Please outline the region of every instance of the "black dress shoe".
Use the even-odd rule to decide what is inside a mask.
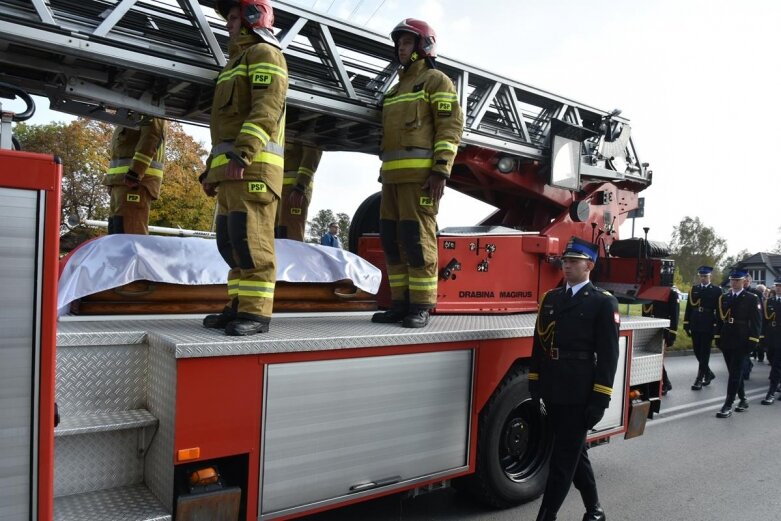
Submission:
[[[233,336],[248,336],[260,333],[264,333],[269,331],[270,318],[248,313],[237,313],[236,319],[230,322],[225,328],[226,335]]]
[[[698,391],[702,389],[703,385],[703,381],[699,379],[697,379],[691,387],[692,390],[694,390]]]
[[[743,412],[749,408],[749,403],[746,398],[742,398],[741,400],[740,398],[739,404],[735,407],[735,411],[738,412]]]
[[[408,306],[407,302],[393,301],[391,308],[385,311],[375,313],[372,317],[371,321],[374,323],[397,323],[402,322],[409,312]]]
[[[716,415],[717,418],[729,418],[732,414],[732,406],[730,405],[724,405]]]
[[[604,511],[601,506],[597,506],[589,509],[584,515],[581,521],[606,521],[606,516]]]
[[[765,398],[761,402],[761,404],[766,405],[771,405],[774,403],[775,399],[772,392],[768,392]]]

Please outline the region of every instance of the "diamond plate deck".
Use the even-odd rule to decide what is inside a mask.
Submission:
[[[55,437],[99,432],[132,429],[152,426],[156,424],[157,420],[149,411],[142,409],[137,410],[96,412],[96,413],[63,417],[60,424],[55,430]]]
[[[163,320],[149,320],[73,321],[61,320],[58,332],[58,345],[70,346],[85,345],[108,345],[100,342],[112,342],[116,345],[130,344],[132,339],[146,339],[150,345],[160,346],[173,352],[176,358],[190,358],[237,355],[270,354],[389,346],[530,337],[533,333],[536,314],[492,315],[434,315],[426,328],[416,330],[404,329],[395,324],[375,324],[370,322],[370,313],[354,313],[330,316],[292,317],[274,317],[269,333],[246,338],[225,336],[222,331],[203,328],[199,319]],[[659,329],[668,326],[668,320],[622,315],[621,330]]]
[[[129,487],[117,488],[56,498],[54,506],[54,521],[171,521],[171,516],[163,507],[146,487],[142,485],[136,485]]]

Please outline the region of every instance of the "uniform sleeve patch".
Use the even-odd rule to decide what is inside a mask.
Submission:
[[[619,312],[614,312],[614,321],[616,324],[620,324],[620,316]]]
[[[252,82],[253,86],[267,87],[267,86],[271,85],[272,81],[272,75],[268,73],[264,72],[255,72],[252,76]]]

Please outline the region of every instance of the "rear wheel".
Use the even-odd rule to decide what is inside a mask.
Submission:
[[[539,406],[532,401],[528,393],[527,378],[524,369],[516,369],[508,375],[480,414],[477,461],[475,474],[464,479],[463,483],[470,494],[485,503],[498,508],[506,508],[536,499],[544,492],[552,446],[547,423],[539,411]]]
[[[349,228],[348,237],[348,248],[350,252],[358,254],[358,242],[361,236],[368,233],[379,233],[379,220],[380,212],[381,192],[377,192],[364,200],[355,212]]]

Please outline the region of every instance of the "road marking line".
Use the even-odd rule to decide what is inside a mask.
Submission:
[[[704,406],[693,410],[669,416],[664,416],[664,413],[660,413],[656,418],[646,423],[646,427],[663,424],[672,421],[689,417],[707,412],[713,412],[713,408],[709,406],[705,406],[705,404],[722,401],[724,397],[707,400],[695,403],[694,405],[702,405]],[[756,390],[746,393],[746,398],[750,400],[754,398],[765,397],[766,391],[760,390]],[[679,410],[684,406],[678,406],[677,409]]]

